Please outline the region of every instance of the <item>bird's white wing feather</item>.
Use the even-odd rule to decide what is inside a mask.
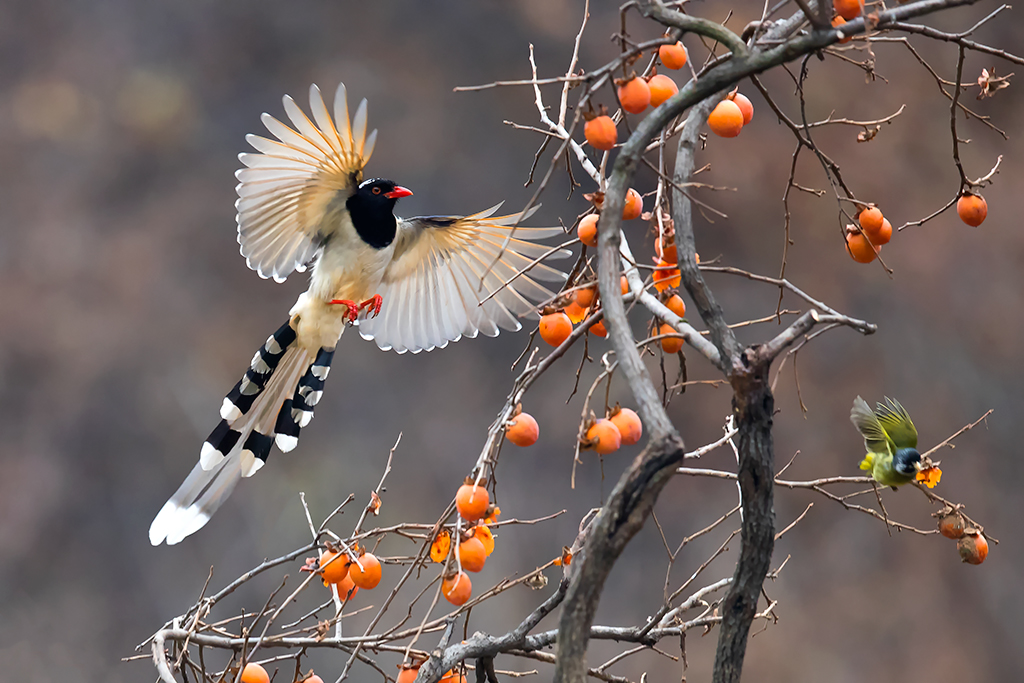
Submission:
[[[550,258],[566,257],[570,252],[538,244],[534,240],[564,234],[561,228],[528,228],[516,226],[536,211],[493,217],[500,204],[485,211],[466,217],[422,217],[400,220],[393,259],[385,272],[379,291],[384,300],[380,316],[359,322],[359,333],[366,339],[372,339],[383,349],[414,353],[444,346],[465,336],[496,336],[500,328],[518,330],[521,326],[518,317],[536,317],[534,302],[550,298],[553,293],[536,280],[563,282],[567,276],[560,271],[534,260],[546,255]]]
[[[245,138],[258,152],[238,155],[245,167],[236,172],[238,243],[248,265],[263,277],[283,281],[294,271],[302,272],[335,226],[326,224],[324,219],[332,202],[343,201],[362,180],[362,170],[371,156],[376,138],[376,130],[366,136],[366,100],[362,101],[351,124],[349,120],[346,91],[342,83],[335,96],[335,126],[316,84],[310,87],[311,120],[290,97],[284,96],[284,108],[294,128],[265,113],[260,119],[277,140],[251,135]]]

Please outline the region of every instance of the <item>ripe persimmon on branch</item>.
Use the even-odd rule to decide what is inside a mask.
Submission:
[[[608,669],[641,651],[686,662],[658,647],[666,637],[681,642],[688,629],[718,630],[713,682],[738,682],[753,621],[774,624],[776,603],[765,594],[764,578],[779,576],[789,558],[772,568],[774,542],[813,512],[810,505],[776,533],[775,488],[807,490],[882,522],[885,529],[956,538],[963,561],[981,563],[994,539],[956,503],[932,492],[941,472],[925,451],[914,483],[941,520],[935,531],[890,518],[883,502],[885,478],[830,473],[811,480],[786,479],[776,467],[773,437],[775,379],[769,375],[823,332],[844,328],[870,336],[876,325],[840,311],[786,276],[790,231],[789,190],[827,195],[797,180],[797,159],[804,150],[816,157],[838,207],[836,244],[858,262],[882,262],[879,253],[894,231],[878,206],[856,197],[835,159],[815,139],[813,130],[832,123],[863,127],[859,140],[868,143],[904,109],[866,121],[837,117],[808,121],[804,89],[815,58],[844,60],[873,75],[874,61],[859,62],[848,53],[887,41],[904,43],[949,100],[952,160],[961,182],[952,201],[939,211],[895,231],[933,219],[956,203],[963,222],[977,226],[988,209],[975,190],[992,182],[1000,161],[985,175],[970,181],[959,156],[957,114],[1002,132],[960,101],[965,51],[973,50],[1022,64],[1021,58],[967,38],[1005,6],[956,35],[905,21],[968,5],[975,0],[919,0],[890,9],[853,0],[833,4],[810,0],[764,7],[761,17],[736,34],[723,24],[683,14],[683,3],[637,0],[623,4],[615,57],[596,69],[579,72],[580,43],[588,26],[588,4],[564,75],[541,79],[531,45],[531,80],[497,82],[460,90],[528,86],[542,127],[513,123],[516,128],[543,136],[527,184],[556,144],[528,205],[538,201],[563,163],[582,170],[591,207],[572,222],[578,236],[538,256],[503,287],[562,247],[584,244],[561,292],[540,306],[541,322],[513,369],[524,363],[450,503],[443,511],[425,511],[424,520],[364,529],[388,501],[384,483],[392,471],[393,447],[383,473],[349,534],[331,530],[354,498],[350,495],[316,526],[304,497],[300,498],[313,541],[257,567],[195,604],[144,642],[162,680],[262,682],[267,665],[278,667],[278,681],[319,681],[302,670],[303,657],[313,648],[339,651],[336,681],[346,680],[357,663],[399,683],[461,682],[469,669],[488,682],[529,672],[495,668],[524,659],[558,682],[627,681]],[[494,486],[505,441],[522,448],[538,441],[540,428],[527,411],[535,383],[575,348],[583,347],[571,400],[590,361],[589,341],[606,335],[609,341],[583,399],[578,441],[566,454],[575,469],[583,450],[601,455],[646,438],[643,450],[624,470],[606,500],[579,521],[578,536],[536,570],[487,586],[474,575],[500,545],[502,528],[543,523],[565,511],[524,519],[501,519]],[[693,209],[725,215],[694,193],[714,187],[696,180],[705,124],[717,136],[734,137],[752,120],[754,106],[737,88],[748,77],[796,145],[784,190],[783,256],[777,278],[698,257]],[[661,535],[668,560],[662,605],[643,623],[618,627],[593,623],[606,580],[632,538],[650,519]],[[739,492],[713,523],[674,542],[653,512],[661,490],[676,475],[736,482]],[[690,450],[665,408],[674,395],[697,383],[730,385],[733,405],[719,440]],[[779,288],[778,304],[765,317],[733,323],[705,275],[746,286]],[[471,629],[471,610],[486,609],[493,596],[527,587],[543,593],[517,615],[518,625],[498,636]],[[258,610],[229,616],[214,612],[223,598],[293,561],[304,578],[286,594],[287,575]],[[907,35],[955,44],[958,57],[955,79],[947,82],[910,44]],[[685,581],[672,581],[671,568],[692,540],[714,534],[720,544]],[[759,73],[794,62],[798,116],[757,78]],[[622,224],[642,215],[655,235],[655,266],[640,262]],[[728,445],[736,455],[736,470],[680,466]],[[590,639],[622,643],[622,652],[596,666],[587,662]],[[612,404],[609,385],[614,374],[624,377],[637,409]],[[720,379],[689,382],[687,351],[712,367]],[[638,14],[648,32],[652,23],[663,37],[635,44],[626,27]],[[782,329],[745,344],[734,329],[776,322]],[[656,187],[642,194],[631,186],[642,164],[656,171]],[[732,571],[715,573],[716,562],[739,536],[740,551]],[[374,614],[361,634],[343,633],[345,620],[366,609]],[[330,597],[311,609],[296,603],[323,582]],[[657,69],[684,70],[691,76],[680,87]],[[649,334],[636,337],[629,320],[647,316]],[[405,554],[383,554],[391,540],[414,544]],[[384,596],[378,606],[357,607],[370,589]],[[677,287],[684,290],[702,323],[690,319]],[[543,619],[560,610],[557,629],[538,630]],[[546,104],[543,87],[558,86],[557,107]],[[660,345],[660,388],[650,374]],[[678,377],[670,381],[665,362],[679,359]],[[211,667],[205,659],[211,649],[226,653]],[[851,500],[872,495],[877,506]],[[938,447],[982,421],[987,413]]]

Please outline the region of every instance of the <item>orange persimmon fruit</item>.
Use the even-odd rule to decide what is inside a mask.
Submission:
[[[665,67],[672,70],[677,70],[682,68],[687,63],[687,51],[680,41],[672,45],[663,45],[659,47],[659,58]]]
[[[891,224],[887,219],[883,219],[881,228],[876,233],[869,232],[869,238],[874,245],[878,246],[886,244],[890,241],[893,234],[893,229]]]
[[[402,667],[401,670],[396,679],[396,683],[413,683],[418,675],[419,666],[412,667]]]
[[[475,485],[471,483],[464,483],[458,490],[456,497],[456,504],[460,515],[466,520],[472,522],[480,519],[486,514],[490,501],[488,491],[481,485]]]
[[[319,563],[321,576],[325,584],[338,583],[344,580],[349,574],[349,561],[344,552],[336,553],[327,549],[321,557]]]
[[[856,18],[862,14],[864,5],[863,0],[833,0],[833,5],[836,13],[844,19],[848,21]]]
[[[487,555],[483,543],[474,536],[462,541],[461,541],[457,548],[457,554],[463,570],[471,572],[479,572],[484,566]]]
[[[344,577],[344,579],[336,584],[335,585],[339,597],[343,602],[355,597],[359,590],[359,589],[354,583],[350,573]]]
[[[621,443],[625,445],[632,445],[637,443],[642,436],[642,422],[636,412],[628,408],[620,408],[620,410],[609,418],[619,431],[621,436]]]
[[[539,434],[539,427],[537,421],[529,413],[521,412],[510,420],[505,432],[505,436],[509,441],[518,446],[523,447],[531,446],[538,440]]]
[[[753,106],[751,101],[744,95],[738,92],[734,93],[727,98],[734,102],[740,109],[743,116],[743,125],[749,124],[753,117]]]
[[[678,87],[674,81],[669,77],[663,74],[659,74],[654,76],[647,82],[650,90],[650,103],[652,107],[656,107],[660,105],[678,92]]]
[[[620,448],[622,441],[622,435],[618,428],[609,419],[598,419],[587,429],[586,438],[589,443],[588,447],[598,453],[603,455],[612,453]]]
[[[577,290],[574,295],[575,302],[582,308],[589,308],[592,304],[596,294],[595,287],[591,286]]]
[[[630,188],[627,193],[622,216],[623,220],[632,220],[639,217],[642,213],[643,209],[643,198],[635,189]]]
[[[838,42],[841,44],[849,43],[852,39],[852,37],[846,34],[844,30],[841,27],[847,22],[842,16],[836,15],[831,22],[832,27],[842,32],[845,37],[839,39]]]
[[[580,221],[577,230],[577,234],[581,242],[587,246],[592,247],[597,247],[597,226],[599,218],[598,214],[594,213],[583,217]]]
[[[577,324],[586,318],[587,309],[582,307],[573,299],[563,310],[573,324]]]
[[[607,329],[602,319],[590,327],[588,330],[596,336],[603,338],[607,337]]]
[[[451,546],[451,533],[446,529],[441,528],[430,547],[430,556],[432,561],[436,563],[443,563],[447,557]]]
[[[266,669],[262,666],[253,662],[248,662],[245,666],[242,672],[241,679],[241,683],[269,683],[270,679]]]
[[[618,97],[623,109],[628,112],[638,114],[644,111],[650,103],[651,99],[651,93],[647,83],[641,78],[634,76],[634,77],[620,84],[617,91]]]
[[[662,348],[665,353],[672,354],[678,353],[684,347],[684,340],[680,337],[666,337],[660,340]],[[657,333],[661,335],[678,334],[676,330],[670,325],[664,322],[660,327]]]
[[[677,246],[672,238],[661,237],[655,243],[655,250],[656,254],[662,261],[673,264],[678,262]]]
[[[965,530],[965,521],[961,515],[955,511],[939,516],[938,529],[942,536],[955,540],[963,537]]]
[[[354,562],[350,564],[349,574],[355,586],[359,588],[370,590],[377,586],[380,583],[382,575],[382,568],[379,560],[372,553],[366,553],[359,557],[358,563]]]
[[[666,307],[681,318],[685,317],[686,309],[685,303],[678,294],[673,294],[665,303]]]
[[[963,222],[973,227],[979,227],[987,216],[987,202],[981,195],[965,194],[957,201],[957,213]]]
[[[986,559],[989,548],[988,543],[984,536],[975,529],[970,529],[965,532],[963,537],[958,540],[957,546],[959,554],[963,562],[977,565],[982,563]]]
[[[471,582],[468,576],[464,571],[443,579],[441,591],[446,600],[450,603],[456,606],[460,606],[467,602],[471,596],[472,587]]]
[[[876,258],[880,247],[876,247],[872,245],[864,234],[856,232],[848,232],[846,236],[846,247],[848,252],[853,259],[859,263],[870,263]]]
[[[562,311],[548,314],[542,317],[539,324],[539,332],[542,339],[550,345],[554,347],[558,346],[568,338],[572,331],[572,323],[567,314]]]
[[[606,115],[600,115],[586,122],[584,128],[585,137],[588,143],[595,148],[604,151],[612,150],[617,142],[617,130],[614,122],[610,116]]]
[[[486,556],[490,556],[494,550],[495,544],[493,533],[490,530],[486,525],[481,524],[473,528],[473,535],[483,546]]]
[[[882,228],[884,219],[882,212],[876,207],[873,206],[866,209],[862,210],[858,216],[858,221],[863,229],[867,232],[870,237],[874,237],[875,233],[879,232]]]
[[[736,103],[730,100],[722,100],[715,108],[709,116],[707,122],[710,129],[718,136],[729,138],[738,136],[743,126],[744,118],[742,111]]]

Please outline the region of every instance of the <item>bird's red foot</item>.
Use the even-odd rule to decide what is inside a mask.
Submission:
[[[367,309],[367,318],[372,318],[377,316],[381,309],[383,300],[381,295],[377,294],[371,298],[357,305],[354,301],[341,299],[334,299],[330,301],[331,304],[344,305],[347,307],[346,317],[350,323],[354,323],[363,309]]]
[[[360,308],[367,308],[367,318],[375,318],[379,313],[381,309],[383,301],[382,296],[376,293],[372,298],[360,304]]]
[[[349,323],[354,323],[358,316],[360,308],[354,301],[341,299],[332,299],[329,304],[340,305],[345,305],[347,309],[345,316]]]

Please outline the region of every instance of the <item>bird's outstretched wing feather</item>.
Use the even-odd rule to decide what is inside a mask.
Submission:
[[[865,447],[869,453],[890,454],[894,452],[895,446],[880,423],[877,416],[873,413],[868,405],[859,395],[853,402],[850,417],[851,421],[865,439]]]
[[[500,328],[517,330],[522,326],[517,317],[535,317],[535,308],[531,301],[541,301],[552,296],[552,292],[536,281],[564,282],[566,274],[542,263],[532,263],[553,249],[532,241],[564,233],[561,228],[529,228],[517,226],[537,209],[504,216],[493,216],[501,204],[466,217],[427,216],[400,220],[393,259],[385,272],[379,291],[384,301],[382,313],[375,319],[360,321],[359,330],[364,339],[372,339],[383,349],[414,353],[444,346],[465,336],[496,336]],[[570,253],[566,250],[552,250],[551,258],[565,257]],[[485,303],[479,303],[496,291]]]
[[[878,421],[885,432],[890,438],[897,448],[916,448],[918,441],[918,433],[908,413],[899,402],[886,396],[885,404],[877,403],[877,408],[875,412]]]
[[[367,104],[363,99],[350,123],[345,86],[340,84],[334,102],[336,127],[316,85],[310,86],[310,105],[315,124],[288,95],[284,97],[284,109],[295,129],[265,113],[260,118],[276,140],[250,134],[245,138],[259,153],[241,153],[238,158],[246,167],[236,172],[238,242],[248,265],[262,277],[283,281],[294,271],[302,272],[335,226],[325,220],[333,203],[346,199],[362,179],[362,171],[372,154],[376,138],[375,130],[367,136]]]

